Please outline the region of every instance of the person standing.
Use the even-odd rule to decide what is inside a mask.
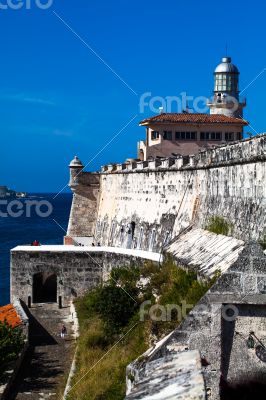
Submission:
[[[65,325],[62,325],[61,334],[61,338],[64,339],[66,334],[67,334],[67,329]]]

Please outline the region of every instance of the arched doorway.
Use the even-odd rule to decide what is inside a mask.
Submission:
[[[42,303],[57,302],[57,278],[56,274],[52,273],[44,272],[42,273],[38,273],[33,276],[33,302],[36,303]]]

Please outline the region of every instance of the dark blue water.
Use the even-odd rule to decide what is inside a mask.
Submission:
[[[53,200],[55,194],[34,194],[27,198],[22,200],[22,216],[18,217],[10,216],[6,217],[0,216],[0,305],[9,303],[9,297],[10,263],[10,249],[20,245],[30,244],[36,239],[42,244],[62,244],[67,228],[72,198],[72,194],[61,194]],[[29,216],[26,216],[27,208],[29,211],[29,200],[48,201],[51,205],[52,214],[45,217],[38,215],[35,206],[30,207]],[[1,205],[1,214],[8,214],[6,205]],[[41,214],[49,210],[45,204],[40,208]],[[62,229],[53,221],[55,220],[64,229]],[[14,206],[13,211],[19,211]]]

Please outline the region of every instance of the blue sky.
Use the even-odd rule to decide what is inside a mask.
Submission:
[[[264,100],[266,89],[266,72],[262,72],[266,66],[265,2],[256,0],[251,3],[238,0],[233,2],[194,1],[185,2],[170,0],[165,2],[154,0],[116,1],[54,0],[52,6],[47,10],[37,8],[36,1],[45,4],[48,0],[9,0],[22,2],[22,9],[0,9],[1,61],[0,112],[1,154],[0,182],[15,189],[36,192],[57,192],[68,183],[68,162],[77,154],[85,164],[90,163],[87,170],[95,170],[105,163],[122,161],[128,157],[136,157],[136,142],[144,137],[144,129],[138,126],[138,121],[152,114],[147,108],[144,114],[139,113],[139,97],[146,92],[151,92],[152,96],[177,96],[184,91],[193,96],[210,96],[213,85],[213,70],[225,53],[226,42],[228,46],[228,53],[240,70],[240,84],[243,89],[259,76],[243,93],[247,98],[245,116],[257,132],[266,131]],[[97,157],[96,155],[113,137],[117,137]],[[73,32],[83,38],[83,43]],[[0,0],[0,4],[6,4],[6,0]],[[68,23],[68,28],[59,18]],[[26,1],[31,8],[26,8]]]

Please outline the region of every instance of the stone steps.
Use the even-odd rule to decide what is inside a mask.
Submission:
[[[72,324],[70,320],[70,309],[66,308],[59,310],[57,304],[44,304],[40,305],[35,305],[30,310],[30,331],[29,333],[30,347],[21,369],[19,376],[16,383],[16,390],[12,395],[12,399],[21,400],[26,400],[57,399],[58,386],[62,381],[63,378],[69,371],[72,360],[74,347],[74,340],[72,336]],[[65,339],[61,339],[60,334],[62,323],[67,327],[68,334]]]

